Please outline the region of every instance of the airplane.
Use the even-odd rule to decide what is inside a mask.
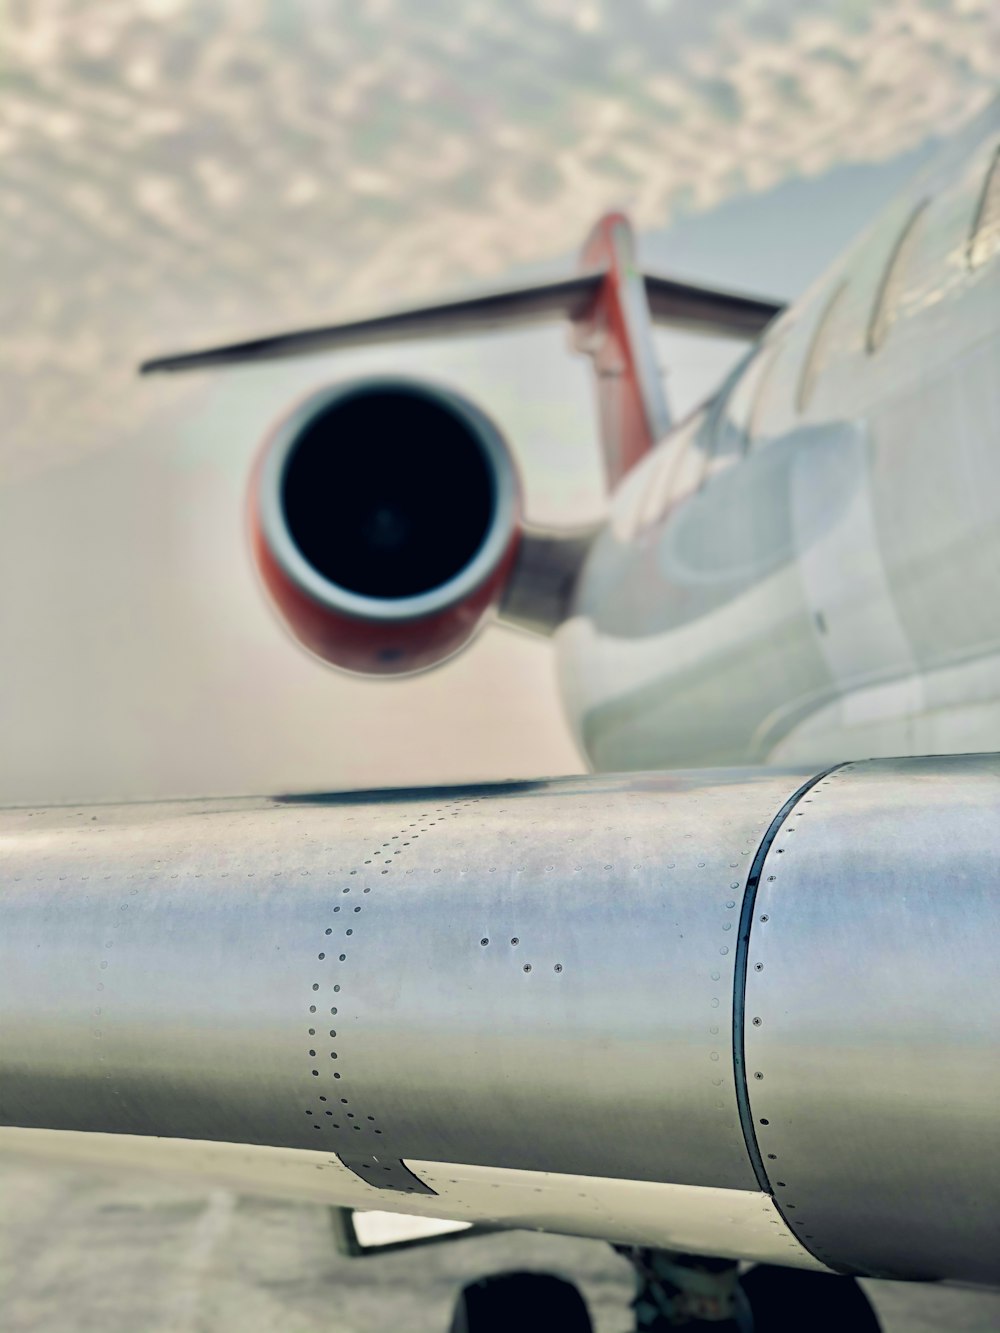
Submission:
[[[582,777],[461,787],[5,810],[0,818],[7,871],[0,909],[0,1147],[196,1174],[250,1191],[491,1228],[536,1228],[612,1241],[637,1267],[636,1327],[877,1329],[858,1276],[1000,1286],[999,979],[991,949],[1000,820],[1000,101],[962,133],[800,300],[788,305],[641,273],[625,215],[601,218],[584,246],[578,273],[564,280],[146,362],[144,372],[198,371],[313,352],[567,318],[574,348],[592,360],[610,504],[608,521],[583,531],[538,530],[525,523],[516,456],[492,420],[452,387],[387,375],[329,385],[294,406],[266,437],[247,488],[250,543],[263,590],[296,641],[338,669],[389,678],[447,662],[489,619],[553,639],[568,718],[594,772]],[[575,1286],[542,1274],[507,1274],[471,1284],[458,1296],[452,1333],[591,1327]],[[655,323],[749,341],[748,353],[708,402],[673,421],[653,348]]]

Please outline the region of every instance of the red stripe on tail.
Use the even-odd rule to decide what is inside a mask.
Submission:
[[[579,261],[581,270],[606,269],[606,277],[586,315],[573,321],[572,346],[592,358],[596,378],[601,439],[609,488],[615,486],[632,466],[665,434],[671,422],[652,337],[652,323],[643,278],[635,264],[635,248],[631,224],[623,213],[609,213],[600,219],[585,242]]]

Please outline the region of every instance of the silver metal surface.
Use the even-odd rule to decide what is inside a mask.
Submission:
[[[767,1253],[748,1208],[789,1263],[813,1262],[873,1275],[1000,1282],[996,1221],[1000,1213],[1000,989],[986,934],[995,915],[1000,816],[1000,756],[851,763],[822,777],[747,770],[587,778],[457,789],[3,813],[0,823],[4,867],[0,914],[0,1122],[27,1132],[82,1131],[87,1139],[254,1145],[327,1171],[332,1202],[353,1203],[340,1186],[347,1178],[401,1209],[426,1213],[445,1178],[471,1220],[521,1214],[517,1193],[547,1189],[541,1178],[601,1180],[636,1200],[653,1187],[677,1190],[672,1234],[690,1237],[705,1190],[718,1192],[719,1252],[748,1258]],[[661,1235],[652,1216],[628,1206],[617,1223],[586,1187],[566,1186],[547,1224],[591,1234]]]
[[[849,763],[821,780],[783,820],[764,863],[753,911],[746,978],[745,1039],[747,1083],[754,1128],[775,1198],[790,1226],[816,1256],[833,1265],[882,1276],[1000,1282],[1000,977],[991,940],[997,912],[1000,839],[1000,758],[995,755]]]
[[[5,891],[0,903],[0,1120],[8,1124],[322,1149],[396,1188],[400,1158],[756,1191],[734,1089],[731,1024],[737,928],[748,867],[774,813],[801,782],[801,775],[704,771],[341,797],[8,812],[2,816]]]

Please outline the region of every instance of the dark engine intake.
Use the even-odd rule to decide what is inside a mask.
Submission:
[[[251,484],[250,517],[254,554],[265,585],[280,614],[301,643],[335,666],[366,674],[398,674],[433,667],[465,645],[501,597],[514,560],[520,531],[520,487],[511,454],[497,428],[478,408],[453,391],[416,381],[382,378],[349,382],[315,392],[281,421],[264,446]]]

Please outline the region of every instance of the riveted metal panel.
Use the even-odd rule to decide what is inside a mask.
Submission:
[[[745,998],[745,1058],[752,1121],[775,1198],[790,1226],[812,1253],[831,1265],[880,1276],[1000,1282],[997,1220],[1000,1215],[1000,982],[992,936],[997,910],[1000,855],[1000,756],[959,756],[848,764],[825,777],[802,798],[776,833],[763,866],[750,931]]]
[[[0,910],[0,1118],[8,1124],[252,1143],[330,1151],[391,1189],[421,1188],[399,1163],[406,1158],[756,1191],[735,1095],[731,1049],[734,956],[743,887],[763,833],[802,775],[710,771],[373,795],[6,813],[1,830],[8,857]]]
[[[408,1162],[406,1166],[430,1188],[403,1199],[389,1199],[327,1152],[253,1145],[108,1134],[0,1127],[0,1151],[98,1168],[134,1168],[214,1183],[242,1192],[371,1210],[387,1209],[440,1220],[484,1222],[490,1226],[548,1231],[814,1269],[823,1268],[793,1237],[768,1195],[756,1192],[532,1172],[449,1163]]]

